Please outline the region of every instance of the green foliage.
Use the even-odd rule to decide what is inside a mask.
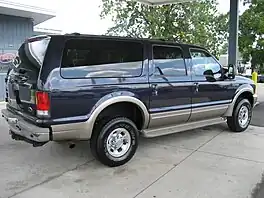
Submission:
[[[228,17],[229,16],[217,13],[217,0],[201,0],[190,2],[158,6],[150,6],[129,0],[102,0],[102,6],[103,10],[100,16],[103,18],[111,16],[115,25],[108,30],[107,34],[112,35],[117,35],[142,38],[143,37],[168,40],[196,44],[206,47],[215,55],[219,55],[222,47],[225,47],[228,27]]]
[[[264,1],[262,0],[252,0],[248,3],[250,4],[249,9],[246,10],[240,18],[240,24],[239,47],[240,51],[242,54],[245,62],[250,60],[251,57],[251,63],[254,68],[257,68],[260,72],[264,72]]]

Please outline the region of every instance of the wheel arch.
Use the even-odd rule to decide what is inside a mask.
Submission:
[[[237,100],[241,97],[249,99],[250,102],[253,107],[254,103],[254,97],[253,99],[254,92],[253,88],[249,85],[244,85],[240,87],[239,87],[235,95],[232,100],[232,101],[227,110],[224,116],[225,117],[231,117],[233,113],[233,111],[235,107]]]
[[[147,108],[142,101],[141,101],[135,97],[131,96],[115,96],[117,97],[112,97],[107,99],[103,99],[97,102],[97,103],[91,112],[88,122],[89,127],[90,135],[92,135],[93,129],[96,121],[99,115],[107,108],[113,105],[124,103],[128,103],[134,105],[139,109],[144,120],[143,119],[143,124],[142,129],[147,128],[147,127],[149,123],[149,114]]]

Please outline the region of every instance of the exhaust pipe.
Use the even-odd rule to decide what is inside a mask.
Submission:
[[[76,144],[72,142],[69,142],[69,148],[71,149],[75,148]]]

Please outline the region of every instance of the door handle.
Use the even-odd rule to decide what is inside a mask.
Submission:
[[[195,88],[195,92],[199,92],[199,83],[194,83]]]
[[[157,96],[158,94],[157,86],[159,85],[155,84],[151,84],[152,91],[152,95]]]

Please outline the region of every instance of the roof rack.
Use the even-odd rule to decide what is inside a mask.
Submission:
[[[169,39],[161,38],[154,38],[156,37],[152,38],[152,39],[165,42],[173,42],[182,43],[179,39],[173,38]]]
[[[72,32],[74,33],[68,33],[64,35],[74,35],[78,36],[81,35],[81,34],[77,32]]]

